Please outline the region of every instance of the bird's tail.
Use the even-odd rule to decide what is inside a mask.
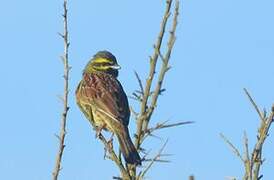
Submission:
[[[128,128],[126,127],[122,129],[121,129],[118,131],[117,131],[116,135],[118,139],[120,145],[120,149],[124,157],[125,161],[129,164],[141,165],[141,159],[129,135]]]

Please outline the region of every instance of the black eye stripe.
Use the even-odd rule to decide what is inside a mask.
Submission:
[[[113,64],[106,62],[102,63],[95,63],[92,65],[97,66],[111,66]]]

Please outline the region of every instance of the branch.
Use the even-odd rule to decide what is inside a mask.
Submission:
[[[262,157],[263,143],[264,145],[265,140],[268,136],[268,134],[270,127],[274,120],[273,121],[274,113],[274,104],[272,107],[272,110],[269,116],[266,120],[267,121],[261,121],[261,122],[258,133],[258,138],[257,143],[256,143],[252,153],[251,160],[254,165],[253,173],[253,177],[257,177],[259,180],[261,176],[259,175],[260,167],[261,166],[263,162]]]
[[[156,106],[158,98],[161,92],[162,86],[166,72],[170,69],[169,64],[169,62],[171,54],[176,37],[175,38],[175,33],[177,25],[177,20],[179,13],[179,1],[176,1],[175,9],[175,13],[173,19],[172,27],[170,33],[169,39],[168,41],[167,48],[168,48],[166,53],[162,60],[163,60],[162,66],[159,74],[157,82],[156,87],[152,96],[151,100],[151,104],[149,108],[147,113],[147,117],[144,121],[144,125],[143,130],[146,131],[148,127],[149,122],[153,112]],[[158,51],[159,53],[159,49],[157,49]]]
[[[62,157],[64,151],[65,145],[66,128],[67,114],[69,109],[68,104],[68,97],[69,89],[68,91],[69,79],[69,72],[70,68],[68,62],[68,50],[69,46],[68,37],[67,15],[68,10],[67,9],[67,0],[64,0],[63,6],[64,12],[63,16],[64,26],[64,32],[62,36],[64,43],[64,54],[62,57],[63,62],[64,66],[64,76],[63,74],[64,80],[64,92],[62,100],[63,102],[63,110],[61,119],[61,123],[60,132],[58,137],[59,143],[59,148],[56,156],[55,167],[52,173],[52,178],[53,180],[57,180],[58,178],[59,173],[61,169],[61,165]]]
[[[166,53],[164,57],[163,56],[163,61],[161,69],[159,75],[156,87],[154,92],[152,96],[152,100],[151,103],[150,108],[148,111],[148,117],[146,120],[144,129],[146,130],[148,125],[148,121],[149,121],[152,114],[157,103],[158,98],[160,94],[162,87],[162,83],[163,83],[166,72],[170,69],[169,64],[168,64],[170,59],[171,53],[176,39],[175,34],[175,33],[177,26],[177,21],[179,13],[179,1],[176,1],[175,9],[175,13],[173,18],[172,25],[168,42],[167,47],[168,48]],[[159,48],[158,50],[157,48],[158,52],[160,52]]]
[[[99,136],[98,136],[101,141],[104,145],[105,147],[105,151],[106,149],[109,155],[108,158],[115,162],[115,164],[119,167],[122,177],[122,178],[118,177],[114,177],[112,178],[116,179],[131,180],[130,176],[128,172],[125,168],[122,162],[122,159],[120,157],[120,152],[118,157],[113,149],[113,148],[112,144],[109,143],[101,133],[100,132]]]
[[[137,127],[135,135],[135,140],[134,144],[138,152],[142,151],[144,154],[146,149],[142,149],[141,145],[147,136],[153,136],[151,133],[156,130],[178,126],[190,123],[188,122],[183,122],[171,124],[157,124],[155,127],[148,129],[148,126],[153,113],[157,103],[158,97],[160,95],[165,91],[162,86],[166,72],[170,69],[169,62],[171,54],[175,41],[175,33],[177,25],[177,21],[179,13],[179,1],[177,0],[175,6],[174,14],[169,37],[168,37],[166,54],[165,52],[164,56],[161,52],[162,44],[164,36],[166,30],[167,22],[170,16],[171,12],[171,7],[174,0],[166,0],[166,7],[161,23],[160,27],[160,31],[158,37],[154,46],[154,51],[152,56],[150,56],[150,67],[149,74],[143,87],[143,84],[138,74],[134,73],[137,78],[140,90],[134,92],[132,98],[140,102],[140,113],[133,113],[136,115],[136,119]],[[155,157],[151,161],[147,167],[144,171],[140,171],[138,175],[137,174],[137,179],[142,179],[153,163],[157,161],[160,162],[167,162],[164,160],[160,160]],[[159,57],[163,61],[159,62],[161,63],[160,71],[156,80],[155,76],[155,72]],[[132,177],[136,177],[136,166],[132,168]],[[155,88],[152,90],[152,84],[155,84]],[[142,161],[146,161],[144,157]]]
[[[261,121],[259,128],[258,127],[257,141],[250,155],[249,150],[248,139],[245,131],[244,134],[244,147],[245,157],[243,158],[236,147],[226,138],[221,134],[222,137],[225,141],[231,147],[233,151],[242,161],[244,165],[245,171],[245,173],[243,179],[246,180],[259,180],[264,176],[259,174],[260,168],[263,162],[262,157],[263,145],[265,141],[269,134],[268,133],[272,123],[273,123],[274,119],[274,104],[272,105],[271,112],[268,117],[266,111],[262,113],[248,91],[244,87],[244,90],[249,99],[259,116]]]
[[[247,90],[248,89],[244,88],[244,91],[248,97],[248,98],[254,107],[259,116],[262,121],[264,121],[264,118],[261,112],[253,99],[250,94]]]
[[[240,158],[240,159],[244,164],[245,160],[244,159],[237,148],[221,133],[220,134],[221,138],[227,143],[232,150],[233,153]]]
[[[144,119],[146,119],[147,104],[150,93],[152,82],[154,78],[155,72],[156,67],[159,54],[158,52],[160,51],[166,27],[167,22],[170,15],[170,11],[172,2],[172,0],[167,0],[166,3],[166,9],[161,23],[160,30],[155,47],[154,45],[155,50],[152,56],[151,58],[150,56],[150,71],[148,77],[146,81],[146,85],[144,91],[144,93],[141,105],[141,109],[138,120],[137,127],[137,131],[136,135],[135,144],[136,148],[139,149],[142,136],[143,124]]]
[[[161,123],[157,123],[154,127],[148,128],[145,130],[143,139],[142,139],[141,143],[149,136],[151,136],[154,131],[162,129],[175,127],[183,125],[195,123],[192,121],[188,121],[175,123],[167,124],[165,124],[169,121],[165,121]]]
[[[144,170],[139,176],[138,179],[143,179],[145,175],[155,162],[159,161],[159,159],[162,155],[162,153],[168,141],[169,140],[166,140],[162,147],[159,151],[147,166]]]
[[[244,132],[244,145],[245,159],[244,163],[245,167],[245,179],[252,179],[252,165],[249,154],[248,138],[246,132]]]
[[[140,77],[136,71],[134,71],[136,78],[137,78],[140,90],[140,93],[143,97],[144,95],[144,90],[141,78]]]
[[[162,86],[166,72],[170,69],[169,64],[170,56],[176,39],[175,34],[175,33],[177,26],[178,21],[177,21],[179,14],[179,1],[176,1],[175,10],[175,12],[172,23],[172,27],[170,33],[169,39],[167,45],[167,51],[165,55],[165,57],[163,57],[163,61],[162,65],[158,79],[156,87],[151,99],[152,99],[151,102],[150,108],[148,112],[148,115],[147,122],[145,122],[145,128],[143,129],[147,129],[148,123],[149,119],[150,121],[150,116],[151,116],[157,103],[158,98],[160,94],[162,87]]]
[[[266,117],[266,113],[262,114],[257,105],[251,96],[247,89],[244,89],[245,93],[247,94],[248,98],[254,107],[258,114],[261,120],[260,126],[259,126],[258,130],[257,141],[254,148],[252,152],[250,161],[251,171],[253,170],[253,172],[249,172],[247,173],[251,173],[251,178],[261,179],[263,175],[259,175],[260,168],[263,162],[262,157],[263,144],[264,144],[266,138],[267,138],[270,127],[273,121],[274,111],[274,104],[272,107],[269,117]]]
[[[195,122],[191,121],[179,122],[178,123],[166,124],[168,122],[166,121],[162,123],[157,123],[156,126],[148,129],[147,130],[147,131],[145,132],[150,133],[156,130],[161,129],[173,127],[179,126],[187,124],[191,124]]]

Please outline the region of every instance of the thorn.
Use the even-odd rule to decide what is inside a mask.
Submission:
[[[166,68],[166,72],[168,71],[173,67],[169,66]]]
[[[61,95],[57,95],[57,98],[63,103],[64,103],[64,99]]]
[[[164,88],[159,91],[159,95],[163,95],[161,94],[167,90]]]
[[[58,35],[62,37],[60,38],[64,38],[64,35],[62,33],[58,32]]]
[[[144,153],[145,151],[145,149],[141,147],[140,148],[139,147],[140,151]]]
[[[107,157],[107,149],[108,148],[104,147],[104,157],[103,155],[104,161]]]
[[[155,134],[150,133],[150,134],[147,135],[150,136],[160,140],[161,140],[163,139],[159,136],[153,135]]]
[[[60,142],[60,136],[55,133],[54,135]]]
[[[138,136],[135,132],[134,137],[134,138],[138,138]]]
[[[61,59],[64,64],[65,60],[65,57],[63,55],[59,57],[61,58]]]

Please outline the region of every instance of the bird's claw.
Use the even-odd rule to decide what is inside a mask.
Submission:
[[[100,138],[101,135],[102,137],[102,134],[101,133],[104,128],[104,126],[99,126],[101,127],[95,127],[96,135],[95,133],[95,138]]]

